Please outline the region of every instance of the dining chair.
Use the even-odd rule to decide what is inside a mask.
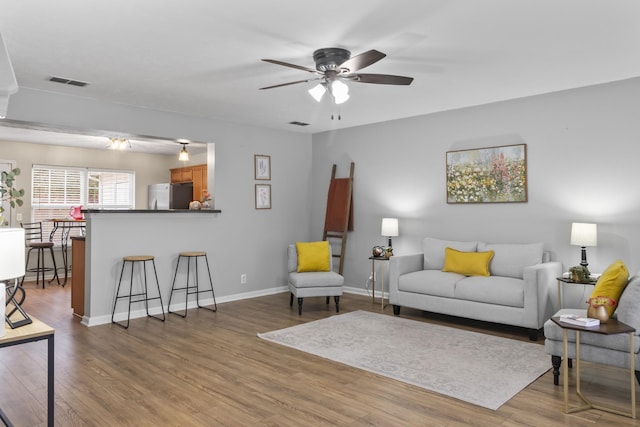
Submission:
[[[48,240],[43,240],[42,222],[35,222],[31,223],[21,223],[21,227],[25,230],[25,243],[28,250],[26,260],[26,272],[36,272],[36,285],[37,287],[41,276],[42,279],[42,286],[44,289],[45,283],[45,272],[53,271],[54,275],[49,283],[55,278],[60,283],[57,272],[57,268],[53,249],[54,243]],[[29,263],[31,252],[35,249],[37,253],[37,267],[29,267]],[[46,249],[49,249],[53,267],[45,267],[45,255]],[[26,276],[22,276],[21,287]]]

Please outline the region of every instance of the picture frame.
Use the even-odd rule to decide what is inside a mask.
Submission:
[[[497,203],[522,203],[528,201],[527,178],[526,144],[518,144],[483,148],[452,151],[446,152],[446,180],[447,204]]]
[[[254,172],[255,180],[271,180],[271,157],[268,155],[256,154],[258,155],[254,155]]]
[[[255,209],[271,209],[271,184],[255,184]]]

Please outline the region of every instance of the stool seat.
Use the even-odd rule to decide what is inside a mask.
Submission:
[[[29,242],[28,244],[27,242],[27,247],[34,248],[50,248],[54,246],[54,243],[52,242]]]
[[[217,308],[209,264],[206,251],[186,251],[179,253],[173,280],[168,306],[168,313],[172,313],[185,318],[187,314],[189,295],[196,294],[196,304],[198,308],[204,308],[216,312]],[[200,289],[198,271],[198,258],[204,257],[209,278],[210,286]],[[171,310],[171,304],[174,294],[178,291],[185,291],[185,304],[183,314]],[[184,257],[187,263],[186,280],[186,286],[176,287],[176,280],[179,268],[180,262]],[[209,307],[201,305],[200,300],[200,294],[211,292],[213,299],[213,307]],[[195,264],[194,268],[195,280],[193,285],[190,285],[190,271],[192,258]]]
[[[127,256],[123,257],[123,261],[134,262],[149,261],[154,260],[154,256],[146,255],[137,255],[135,256]]]
[[[165,320],[165,315],[157,273],[155,265],[154,256],[148,255],[132,255],[130,256],[124,256],[120,277],[116,292],[111,321],[116,324],[126,329],[129,327],[131,307],[132,303],[144,302],[147,316],[163,321]],[[118,301],[125,298],[128,302],[127,320],[125,324],[115,321],[115,313]],[[157,290],[157,296],[150,297],[147,284],[147,272],[146,263],[151,261],[153,268]],[[133,291],[134,265],[137,263],[142,263],[143,273],[142,271],[143,287],[141,291]],[[131,264],[129,289],[127,293],[120,295],[120,289],[125,268],[127,263]],[[149,314],[149,301],[159,300],[160,307],[162,316]]]
[[[200,251],[195,251],[193,252],[183,252],[179,253],[179,256],[186,257],[193,257],[206,256],[206,252]]]

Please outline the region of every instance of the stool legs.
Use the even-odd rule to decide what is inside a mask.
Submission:
[[[126,329],[129,327],[131,307],[132,303],[145,302],[145,309],[148,317],[152,317],[161,321],[165,321],[165,315],[161,295],[157,273],[154,260],[150,259],[152,264],[158,293],[158,297],[149,297],[147,281],[147,276],[146,261],[134,261],[124,260],[123,263],[116,293],[111,322]],[[142,262],[143,268],[143,291],[138,293],[133,293],[133,286],[134,266],[136,262]],[[115,321],[115,313],[117,305],[119,299],[128,299],[128,304],[127,319],[125,324]],[[120,290],[123,276],[127,262],[131,262],[131,275],[129,283],[129,292],[126,294],[120,295]],[[148,302],[157,299],[160,301],[160,306],[162,315],[151,315],[149,312]]]
[[[50,283],[56,278],[59,285],[60,283],[59,277],[57,271],[57,267],[54,254],[52,246],[49,248],[53,265],[53,268],[49,267],[45,267],[45,256],[44,247],[36,247],[37,255],[37,268],[28,268],[29,261],[31,252],[34,248],[30,248],[27,252],[27,256],[25,265],[27,266],[26,269],[27,272],[36,272],[36,288],[40,281],[40,276],[42,279],[42,286],[44,290],[45,284],[45,271],[53,271],[54,275],[49,282]],[[21,278],[20,286],[22,286],[26,276],[26,274]]]
[[[180,254],[178,257],[172,285],[168,307],[168,312],[178,315],[184,318],[187,316],[188,303],[189,295],[195,294],[197,307],[206,309],[215,312],[217,311],[217,305],[213,288],[211,273],[208,261],[207,255],[184,255]],[[206,289],[200,289],[199,280],[198,257],[204,257],[209,278],[209,287]],[[171,310],[171,303],[175,291],[180,291],[185,289],[185,305],[183,313],[176,312]],[[186,286],[182,287],[176,287],[176,280],[180,263],[182,258],[186,258],[187,266]],[[207,293],[212,292],[213,302],[213,307],[201,305],[199,298],[201,293]],[[190,286],[190,267],[192,258],[194,259],[195,267],[195,282],[193,286]]]

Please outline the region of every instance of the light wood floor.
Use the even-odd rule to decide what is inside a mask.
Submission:
[[[218,313],[192,309],[185,320],[172,314],[165,323],[149,318],[133,320],[128,331],[111,324],[87,328],[71,315],[69,287],[50,286],[43,290],[27,283],[26,311],[55,328],[56,425],[65,426],[465,426],[545,426],[560,425],[583,426],[639,426],[640,422],[595,410],[569,415],[563,413],[562,387],[554,387],[550,370],[495,412],[412,386],[261,340],[256,334],[326,317],[336,313],[333,304],[326,306],[323,298],[306,298],[302,316],[289,307],[289,297],[286,293],[218,305]],[[46,343],[38,342],[0,349],[0,404],[16,426],[46,426]],[[600,368],[584,363],[583,391],[598,394],[603,401],[628,409],[628,373],[614,368]],[[525,330],[425,314],[419,311],[403,309],[402,317],[468,329],[528,341]],[[379,303],[373,306],[370,298],[346,294],[341,298],[341,313],[357,310],[381,311]],[[392,315],[392,307],[385,307],[384,314]],[[492,387],[491,378],[487,378],[487,388]]]

